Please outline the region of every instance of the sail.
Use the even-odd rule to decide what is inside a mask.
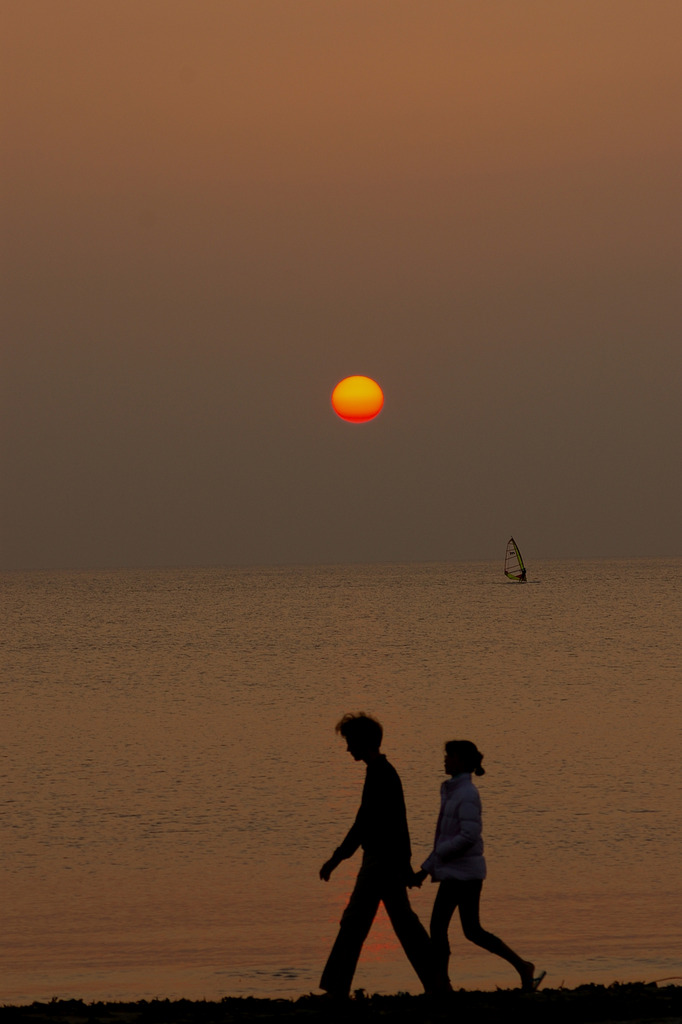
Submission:
[[[525,581],[526,577],[526,571],[520,551],[512,536],[507,545],[505,559],[504,572],[509,579],[517,581]]]

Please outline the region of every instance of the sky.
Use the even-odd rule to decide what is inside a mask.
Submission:
[[[682,216],[682,4],[675,0],[124,0],[5,0],[2,9],[2,281],[0,566],[3,570],[501,559],[510,533],[533,558],[682,557],[682,336],[681,239]],[[368,424],[346,424],[331,410],[330,394],[340,379],[368,374],[384,388],[384,410]]]

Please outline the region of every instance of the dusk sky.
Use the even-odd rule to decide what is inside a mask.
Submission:
[[[4,0],[1,31],[3,292],[0,567],[7,569],[502,559],[511,532],[532,559],[682,555],[682,158],[681,0],[69,0]],[[384,411],[368,424],[346,424],[331,410],[330,394],[341,377],[368,374],[385,390]]]

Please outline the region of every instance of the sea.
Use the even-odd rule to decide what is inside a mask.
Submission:
[[[682,559],[631,561],[540,561],[530,565],[527,584],[509,583],[493,562],[7,573],[0,577],[4,615],[0,693],[1,863],[0,1004],[71,997],[88,1001],[247,996],[294,998],[315,991],[358,867],[358,856],[343,863],[325,884],[318,872],[353,822],[365,775],[334,730],[344,712],[370,712],[384,724],[383,750],[403,778],[415,867],[430,853],[438,810],[445,740],[472,739],[485,754],[481,791],[488,876],[483,888],[481,923],[546,973],[548,987],[682,978]],[[369,993],[420,992],[420,986],[381,908],[363,951],[353,986]],[[514,988],[517,975],[507,963],[467,942],[452,920],[450,977],[455,989]],[[428,883],[410,894],[414,908],[427,926],[436,887]]]

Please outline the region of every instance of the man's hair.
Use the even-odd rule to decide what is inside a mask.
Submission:
[[[381,745],[383,737],[383,730],[381,724],[373,717],[362,712],[356,714],[348,713],[336,724],[335,731],[348,741],[372,750],[378,750]]]

